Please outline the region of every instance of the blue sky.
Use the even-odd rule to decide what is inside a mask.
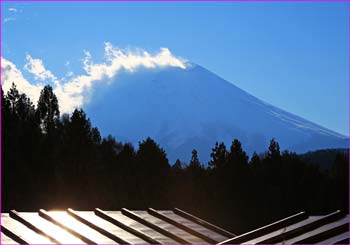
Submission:
[[[40,74],[47,79],[68,79],[67,73],[80,74],[84,73],[82,62],[86,56],[85,50],[90,52],[94,62],[102,62],[105,52],[105,42],[109,42],[113,47],[134,49],[141,48],[154,55],[160,52],[160,48],[168,48],[174,57],[180,57],[203,66],[250,93],[267,102],[343,134],[348,134],[349,89],[348,76],[349,63],[348,58],[349,3],[338,2],[280,3],[271,2],[267,3],[213,3],[166,3],[84,2],[53,2],[49,3],[31,2],[2,2],[2,57],[16,67],[28,81],[35,83],[45,82],[28,68],[28,61],[41,61],[46,70]]]

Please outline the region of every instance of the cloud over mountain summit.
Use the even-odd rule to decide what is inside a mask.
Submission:
[[[16,84],[19,91],[27,94],[35,104],[38,99],[40,92],[44,85],[48,83],[53,86],[54,91],[58,98],[61,112],[66,113],[71,112],[74,108],[81,107],[90,101],[93,90],[96,85],[106,85],[122,70],[133,72],[140,68],[144,68],[151,69],[159,67],[178,67],[182,69],[186,69],[186,61],[173,55],[168,48],[161,48],[159,52],[153,54],[141,49],[125,50],[114,47],[111,43],[106,42],[104,46],[104,60],[99,63],[95,63],[89,51],[84,51],[84,56],[82,66],[85,74],[74,75],[70,73],[61,78],[57,78],[54,73],[45,67],[43,60],[37,58],[33,58],[30,54],[26,54],[26,63],[23,69],[33,75],[34,81],[31,81],[24,76],[20,68],[8,59],[1,57],[2,85],[4,91],[7,92],[11,86],[12,82]]]

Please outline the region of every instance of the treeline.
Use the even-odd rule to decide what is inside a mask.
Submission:
[[[211,159],[206,167],[199,162],[196,149],[192,151],[192,157],[187,164],[179,161],[170,164],[164,150],[150,137],[139,143],[137,150],[131,144],[118,142],[111,136],[102,138],[97,128],[93,127],[83,110],[77,109],[70,115],[65,114],[60,116],[58,101],[50,86],[45,86],[42,90],[36,108],[25,94],[20,94],[14,84],[5,96],[2,92],[2,211],[7,212],[11,209],[22,211],[36,211],[40,208],[51,210],[71,207],[80,210],[90,210],[97,207],[109,210],[117,210],[123,207],[131,209],[144,209],[151,207],[158,209],[166,209],[177,207],[204,218],[233,232],[240,233],[303,210],[316,214],[322,214],[339,209],[348,211],[348,187],[349,173],[348,160],[346,154],[338,154],[329,172],[321,171],[316,165],[306,164],[294,153],[280,150],[277,142],[273,138],[266,152],[260,156],[254,153],[250,160],[240,143],[236,138],[228,149],[224,143],[216,143],[212,150]]]

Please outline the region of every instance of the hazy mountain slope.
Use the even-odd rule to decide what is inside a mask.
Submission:
[[[94,125],[98,126],[104,135],[109,133],[116,136],[117,140],[125,140],[135,143],[151,135],[167,152],[172,163],[177,158],[188,161],[193,148],[197,148],[201,160],[206,163],[215,141],[224,141],[228,147],[234,138],[238,138],[249,153],[255,150],[259,152],[266,150],[269,140],[274,136],[278,141],[282,149],[287,149],[300,152],[324,148],[330,148],[347,147],[346,137],[323,127],[270,105],[256,98],[200,66],[192,64],[189,68],[183,69],[178,68],[148,69],[138,70],[132,73],[126,72],[119,74],[117,78],[104,88],[97,88],[91,101],[85,108]]]

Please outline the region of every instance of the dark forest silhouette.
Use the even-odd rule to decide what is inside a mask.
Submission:
[[[165,152],[153,139],[148,138],[140,142],[137,151],[131,144],[118,142],[113,136],[102,138],[97,127],[93,127],[82,109],[77,109],[70,115],[65,114],[60,117],[58,101],[50,86],[45,86],[42,91],[36,108],[25,94],[20,94],[14,84],[7,94],[2,93],[2,211],[7,212],[11,209],[22,211],[35,211],[41,208],[50,209],[64,209],[69,207],[80,210],[92,209],[97,207],[109,210],[117,210],[123,207],[131,209],[144,209],[150,207],[158,209],[180,208],[199,216],[236,233],[240,233],[304,210],[314,214],[323,214],[339,209],[348,211],[348,182],[349,178],[348,155],[338,153],[329,171],[320,170],[317,165],[305,163],[297,154],[286,151],[280,152],[279,146],[276,140],[272,139],[266,153],[259,155],[254,153],[250,160],[238,140],[234,139],[229,149],[222,143],[216,143],[212,150],[210,163],[206,167],[199,162],[196,149],[192,150],[192,157],[187,164],[177,161],[170,165]]]

